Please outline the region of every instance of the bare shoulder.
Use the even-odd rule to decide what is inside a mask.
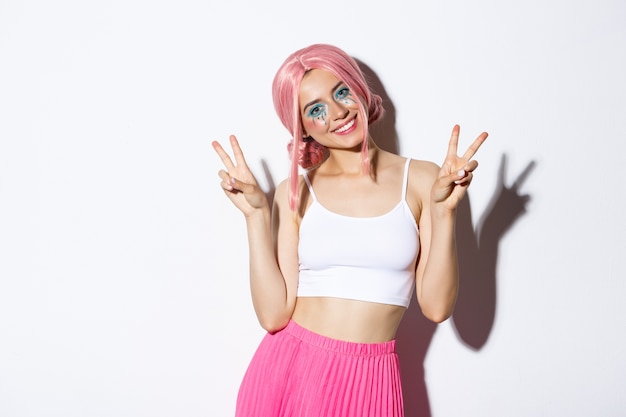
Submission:
[[[289,185],[289,179],[285,179],[279,183],[276,188],[274,192],[274,205],[281,205],[279,206],[288,205]]]
[[[436,179],[441,168],[436,163],[429,161],[412,159],[409,170],[409,187],[411,188],[416,187],[416,189],[420,189],[425,186],[427,187],[429,191],[433,183]]]
[[[273,209],[276,215],[280,214],[282,216],[288,215],[294,217],[298,222],[303,214],[303,208],[309,204],[309,193],[306,184],[302,175],[298,177],[299,210],[296,212],[292,211],[290,207],[290,179],[286,178],[278,184],[274,192]]]
[[[289,190],[289,186],[290,182],[288,178],[280,182],[277,186],[274,192],[273,203],[273,210],[275,216],[279,214],[282,215],[286,214],[290,212],[289,199],[290,194]]]
[[[438,176],[440,168],[436,163],[429,161],[412,159],[409,168],[409,175],[407,187],[407,201],[416,219],[420,218],[422,207],[430,201],[430,194],[432,187]]]

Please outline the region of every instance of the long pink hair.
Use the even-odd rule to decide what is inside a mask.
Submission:
[[[371,91],[360,68],[355,60],[343,51],[335,46],[324,44],[314,44],[292,53],[281,66],[277,72],[273,81],[272,90],[275,109],[283,125],[291,132],[292,138],[288,146],[292,161],[289,179],[289,202],[291,210],[295,210],[299,203],[298,188],[298,166],[307,169],[315,166],[324,161],[328,154],[328,149],[314,140],[303,138],[304,130],[300,114],[299,101],[299,93],[301,81],[307,72],[313,69],[322,69],[331,73],[345,84],[361,100],[357,100],[364,129],[364,135],[361,153],[364,172],[370,173],[370,164],[368,150],[368,126],[381,118],[384,113],[381,97]]]

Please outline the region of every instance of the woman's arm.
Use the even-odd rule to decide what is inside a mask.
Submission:
[[[250,285],[253,304],[261,326],[270,332],[278,331],[285,326],[290,318],[295,305],[295,288],[297,284],[297,227],[294,214],[289,210],[283,210],[287,201],[285,182],[278,186],[274,200],[274,209],[270,210],[267,199],[247,165],[241,149],[235,137],[231,135],[230,140],[235,160],[235,164],[218,142],[213,142],[213,146],[223,162],[226,169],[219,172],[225,194],[243,213],[246,221],[249,247],[249,255]],[[286,273],[284,275],[278,260],[283,260]],[[290,257],[295,253],[295,274],[293,262]],[[291,222],[287,221],[291,217]]]
[[[458,292],[458,267],[455,236],[456,209],[472,180],[474,171],[478,164],[471,159],[486,138],[486,132],[479,135],[462,157],[457,157],[459,126],[453,128],[446,158],[440,170],[435,164],[424,163],[421,176],[424,180],[420,182],[421,210],[419,222],[421,251],[416,272],[416,291],[418,300],[424,315],[434,322],[442,322],[452,315]],[[424,184],[433,184],[429,190]]]
[[[271,223],[265,212],[261,218],[247,222],[250,249],[250,282],[253,305],[259,321],[263,328],[270,332],[275,332],[285,327],[292,316],[295,306],[299,265],[297,249],[298,245],[298,227],[296,215],[289,207],[288,202],[287,180],[283,182],[276,188]]]
[[[444,321],[452,314],[458,291],[458,269],[455,238],[454,233],[455,212],[445,212],[435,211],[434,217],[430,194],[431,189],[430,185],[436,181],[440,169],[435,163],[422,162],[419,169],[412,176],[422,179],[418,186],[417,194],[421,196],[421,211],[418,224],[420,233],[420,252],[416,272],[416,295],[423,314],[430,320],[438,323]]]

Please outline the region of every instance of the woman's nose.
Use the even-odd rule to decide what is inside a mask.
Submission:
[[[333,120],[340,120],[346,117],[349,113],[349,109],[343,103],[335,101],[330,106],[329,111],[330,115]]]

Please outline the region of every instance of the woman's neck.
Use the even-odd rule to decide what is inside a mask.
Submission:
[[[345,174],[350,175],[363,175],[365,171],[363,163],[363,156],[361,150],[361,146],[357,149],[346,150],[330,149],[329,156],[320,167],[323,172],[333,175]],[[374,162],[380,150],[370,137],[368,144],[368,155],[370,166],[372,166],[373,160]]]

